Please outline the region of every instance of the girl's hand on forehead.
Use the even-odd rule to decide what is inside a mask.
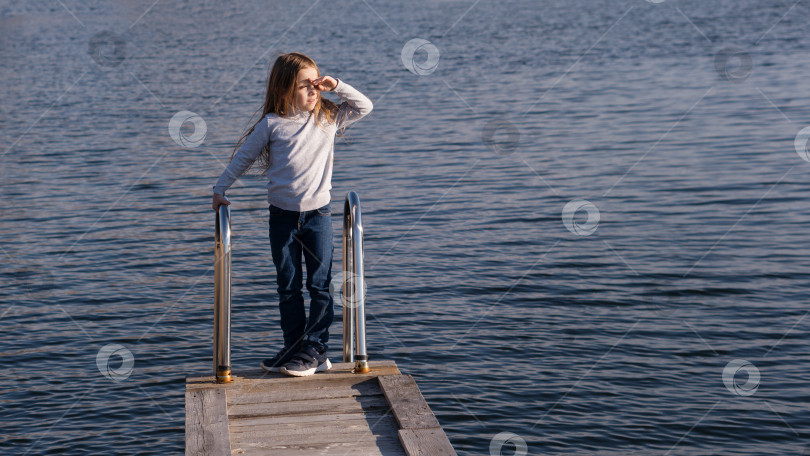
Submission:
[[[317,90],[324,91],[330,91],[334,89],[337,85],[337,81],[330,76],[326,75],[315,79],[309,79],[309,81]]]

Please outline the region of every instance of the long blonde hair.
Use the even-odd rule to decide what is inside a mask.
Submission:
[[[304,54],[294,52],[280,55],[276,60],[268,77],[266,94],[260,117],[240,138],[233,149],[232,158],[258,124],[263,121],[267,114],[272,113],[282,117],[294,114],[294,94],[298,76],[300,71],[306,68],[314,68],[320,78],[320,72],[315,62]],[[316,104],[312,111],[316,121],[324,120],[326,125],[335,122],[338,108],[335,103],[322,97],[318,97]],[[268,169],[271,161],[269,143],[261,151],[258,162],[263,171]]]

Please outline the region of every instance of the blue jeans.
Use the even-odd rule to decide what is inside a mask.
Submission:
[[[318,209],[300,212],[281,209],[273,205],[269,205],[269,234],[272,256],[276,269],[282,332],[285,346],[294,347],[300,344],[311,344],[325,351],[329,337],[328,330],[334,318],[333,298],[330,292],[332,259],[334,250],[332,225],[330,208],[328,204]],[[302,289],[302,254],[305,261],[307,273],[306,286],[310,296],[309,318],[307,318]]]

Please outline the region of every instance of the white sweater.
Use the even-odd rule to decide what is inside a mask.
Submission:
[[[257,124],[221,175],[213,188],[214,193],[222,195],[233,183],[258,157],[265,144],[270,144],[270,166],[267,172],[268,203],[286,210],[307,211],[322,207],[331,201],[331,183],[335,135],[337,131],[367,115],[373,108],[372,102],[363,94],[345,82],[339,80],[334,92],[342,98],[335,122],[328,125],[316,124],[314,116],[308,111],[301,111],[296,115],[281,117],[275,114],[268,114]]]

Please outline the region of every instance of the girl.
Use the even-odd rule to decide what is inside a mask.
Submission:
[[[295,376],[305,376],[330,369],[331,364],[326,355],[329,328],[334,316],[333,299],[330,293],[331,267],[334,248],[330,206],[334,140],[338,131],[343,132],[347,126],[368,114],[372,109],[372,103],[367,97],[345,82],[329,76],[321,76],[314,61],[301,53],[288,53],[277,58],[269,76],[261,120],[240,138],[231,161],[213,188],[213,209],[218,210],[220,204],[230,205],[224,191],[259,158],[268,179],[269,233],[273,261],[276,268],[280,311],[284,345],[276,355],[260,362],[263,369]],[[306,284],[311,301],[307,319],[302,290],[302,254],[306,265]],[[333,91],[344,100],[339,106],[321,96],[321,91]]]

